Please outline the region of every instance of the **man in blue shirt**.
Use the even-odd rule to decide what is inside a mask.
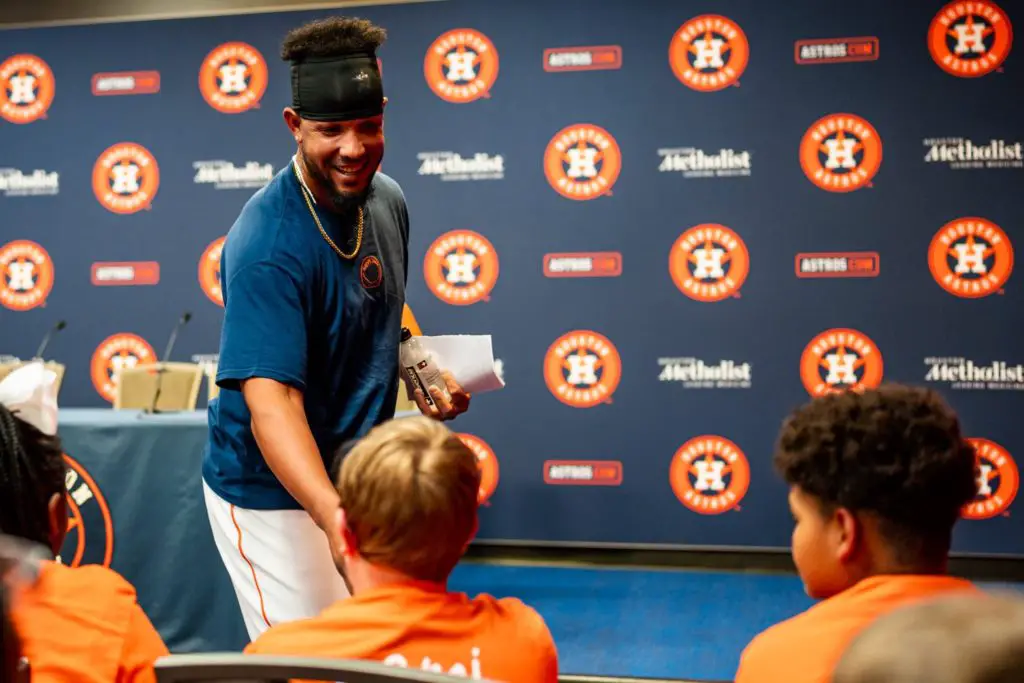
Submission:
[[[338,495],[328,475],[331,458],[342,443],[357,438],[394,415],[400,374],[398,353],[408,265],[408,214],[403,193],[396,181],[377,171],[384,152],[383,111],[385,104],[376,53],[387,34],[366,20],[334,17],[294,29],[285,39],[281,56],[291,63],[292,105],[284,110],[284,119],[298,146],[293,161],[247,202],[227,236],[220,262],[225,311],[216,384],[222,389],[209,408],[209,441],[203,461],[204,494],[215,540],[236,591],[250,637],[277,623],[313,616],[349,592],[330,555],[340,540]],[[417,391],[414,396],[422,413],[448,420],[468,409],[469,396],[447,375],[450,398],[432,390],[433,406]]]

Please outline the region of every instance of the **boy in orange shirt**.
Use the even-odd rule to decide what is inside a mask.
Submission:
[[[474,453],[453,433],[437,421],[421,416],[391,420],[373,429],[344,457],[336,483],[341,502],[336,521],[344,539],[334,561],[351,586],[353,597],[339,601],[314,618],[274,625],[248,647],[246,653],[375,660],[394,666],[511,683],[557,683],[557,653],[552,637],[540,615],[515,598],[496,599],[486,594],[472,598],[446,590],[448,578],[476,531],[480,473]]]
[[[962,436],[958,418],[935,391],[889,384],[873,391],[839,393],[817,399],[797,410],[783,425],[774,464],[790,487],[789,502],[795,521],[792,539],[793,558],[808,595],[823,601],[806,611],[763,632],[750,643],[741,657],[735,683],[827,683],[848,643],[875,618],[913,601],[943,594],[975,590],[970,582],[946,575],[952,530],[963,506],[976,496],[975,452]]]
[[[33,683],[154,683],[153,662],[169,652],[137,601],[134,588],[114,571],[97,565],[70,568],[50,559],[40,562],[36,581],[15,594],[10,616],[21,643],[21,654],[28,659]],[[56,375],[37,362],[12,371],[0,384],[0,532],[50,550],[55,559],[63,543],[68,525],[65,480],[66,469],[61,443],[56,434]]]

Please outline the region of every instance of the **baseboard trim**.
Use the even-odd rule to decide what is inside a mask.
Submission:
[[[477,542],[470,546],[465,557],[466,561],[502,564],[589,567],[724,571],[792,574],[796,572],[790,553],[784,550],[762,549],[752,550],[702,548],[694,549],[641,547],[637,548],[600,546],[544,544],[531,545],[519,543]],[[1024,582],[1024,558],[958,555],[950,558],[950,574],[977,581]]]

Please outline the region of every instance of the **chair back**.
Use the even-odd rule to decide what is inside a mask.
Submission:
[[[466,678],[389,666],[375,662],[338,659],[324,659],[266,655],[250,655],[231,653],[173,655],[156,660],[155,669],[157,683],[286,683],[291,680],[322,681],[342,683],[451,683]]]

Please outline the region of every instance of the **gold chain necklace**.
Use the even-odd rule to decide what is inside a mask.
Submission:
[[[307,190],[304,184],[300,180],[300,187],[307,206],[323,238],[338,255],[344,259],[349,260],[353,259],[360,251],[364,227],[364,212],[362,207],[358,208],[357,238],[355,247],[351,254],[347,254],[342,251],[329,236],[323,227],[312,204]],[[298,174],[300,173],[296,164],[293,160],[293,166]]]

